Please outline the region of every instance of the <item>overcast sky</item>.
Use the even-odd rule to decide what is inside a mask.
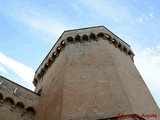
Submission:
[[[38,67],[44,58],[57,40],[64,30],[87,27],[103,25],[121,38],[129,44],[130,44],[136,56],[135,56],[134,60],[137,67],[145,82],[149,88],[158,105],[160,106],[160,37],[160,1],[156,0],[8,0],[0,0],[0,75],[5,77],[30,89],[35,90],[32,84],[34,72]]]

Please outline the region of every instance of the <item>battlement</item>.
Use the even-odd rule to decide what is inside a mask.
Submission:
[[[9,80],[1,76],[0,77],[0,107],[5,109],[9,109],[11,113],[12,112],[17,111],[17,109],[20,109],[21,111],[21,115],[23,116],[29,112],[33,114],[37,113],[36,112],[36,105],[38,104],[39,96],[35,93],[32,91]],[[9,107],[6,107],[6,105],[9,105]]]
[[[83,44],[85,42],[89,42],[101,40],[98,38],[104,38],[102,39],[107,41],[105,42],[109,41],[108,42],[113,45],[122,52],[127,55],[133,60],[134,54],[129,45],[121,39],[106,28],[103,26],[98,26],[96,27],[84,28],[80,29],[68,30],[63,32],[63,33],[51,50],[45,58],[37,70],[36,69],[35,76],[33,82],[36,87],[37,84],[47,71],[50,67],[55,61],[56,59],[66,46],[70,44],[82,43]]]

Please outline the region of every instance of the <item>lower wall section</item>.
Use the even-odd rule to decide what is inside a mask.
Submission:
[[[36,105],[38,104],[39,96],[35,93],[34,92],[27,89],[22,86],[19,85],[1,76],[0,77],[0,112],[0,120],[34,120],[34,117],[36,113]]]
[[[1,102],[0,109],[0,120],[34,120],[34,113],[33,111],[28,109],[29,110],[24,110],[23,106],[19,104],[15,105],[14,104],[11,100],[7,99],[8,100],[5,100],[3,104]]]

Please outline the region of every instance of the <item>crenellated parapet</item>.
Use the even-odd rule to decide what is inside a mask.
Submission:
[[[94,41],[104,40],[112,45],[113,45],[118,49],[129,57],[133,60],[134,54],[129,45],[122,40],[117,36],[107,29],[105,27],[101,26],[99,27],[86,28],[82,29],[72,30],[65,31],[54,46],[46,57],[41,64],[37,70],[35,74],[35,76],[33,82],[36,87],[37,84],[47,71],[50,67],[55,61],[59,55],[65,48],[68,45],[72,44],[83,43],[87,42],[91,43]]]
[[[39,96],[35,93],[15,83],[1,76],[0,77],[0,106],[1,110],[6,109],[4,110],[9,110],[11,112],[15,112],[19,111],[22,117],[28,114],[34,115],[36,112],[36,107],[39,101]]]

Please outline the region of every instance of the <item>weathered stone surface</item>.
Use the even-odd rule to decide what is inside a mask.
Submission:
[[[121,118],[117,116],[120,114],[135,114],[139,115],[156,114],[156,116],[149,118],[142,117],[148,120],[160,120],[160,114],[159,109],[147,87],[135,66],[133,60],[134,54],[129,45],[104,27],[102,26],[89,28],[65,31],[62,35],[36,71],[33,83],[36,87],[36,94],[22,87],[7,81],[2,87],[0,84],[0,110],[3,113],[10,113],[14,112],[14,114],[7,116],[4,114],[0,115],[0,119],[8,120],[12,117],[15,120],[23,119],[28,120],[32,120],[35,116],[35,120],[111,120],[133,120],[136,118]],[[26,106],[30,106],[31,108],[25,110]],[[18,91],[13,95],[16,87]],[[4,96],[9,96],[9,98],[5,100]],[[143,120],[141,115],[141,118],[137,118],[135,119]],[[24,104],[16,102],[18,101],[24,102],[22,103]],[[25,115],[28,111],[29,113]]]
[[[40,105],[36,117],[38,120],[42,120],[48,116],[48,120],[57,119],[68,120],[99,119],[104,118],[115,117],[119,113],[131,114],[135,113],[138,114],[149,113],[147,114],[154,113],[158,116],[152,119],[159,120],[159,110],[155,102],[148,89],[136,68],[134,64],[133,59],[134,54],[131,49],[130,46],[112,33],[103,27],[99,27],[97,28],[91,28],[78,30],[68,31],[64,32],[58,41],[53,48],[36,72],[37,75],[45,62],[47,64],[48,59],[52,58],[52,54],[56,52],[57,46],[60,46],[61,41],[66,41],[66,46],[62,50],[58,56],[56,56],[55,60],[47,71],[39,81],[36,85],[36,92],[42,87],[42,95],[40,99]],[[84,35],[88,35],[87,39],[83,41]],[[104,38],[105,35],[109,35],[111,39]],[[92,32],[93,36],[90,36]],[[114,41],[112,40],[114,37]]]
[[[0,82],[1,80],[0,89],[0,120],[22,120],[20,119],[27,120],[34,120],[34,115],[36,111],[36,107],[39,101],[39,96],[35,93],[13,82],[1,76],[0,77]]]

